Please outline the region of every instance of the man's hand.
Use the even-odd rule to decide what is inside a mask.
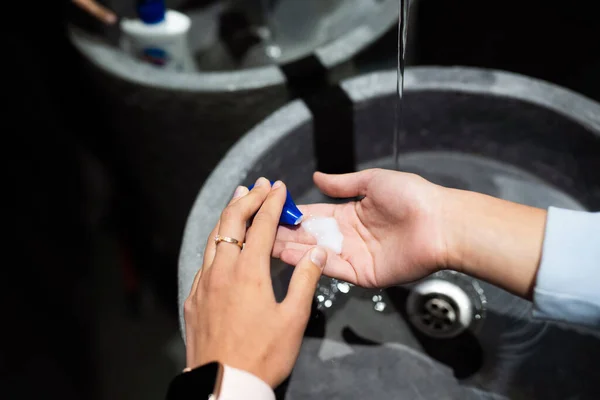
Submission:
[[[204,262],[193,283],[190,295],[184,304],[184,314],[186,323],[187,367],[192,368],[214,361],[252,373],[273,387],[281,383],[291,372],[298,355],[304,331],[310,315],[312,301],[317,283],[328,254],[322,249],[316,248],[298,258],[286,299],[281,303],[277,303],[273,292],[270,273],[272,251],[280,216],[286,197],[286,187],[278,181],[272,187],[267,179],[260,178],[250,193],[245,187],[239,187],[233,200],[223,212],[220,220],[209,239],[205,251]],[[243,251],[235,244],[224,242],[216,244],[214,238],[216,234],[246,242]],[[251,220],[252,224],[247,231],[247,222]]]
[[[399,172],[374,169],[346,175],[327,175],[316,172],[314,180],[318,188],[328,196],[339,198],[364,197],[359,201],[339,205],[321,204],[301,206],[301,211],[306,215],[334,217],[337,221],[344,238],[342,254],[336,255],[330,251],[324,274],[364,287],[377,288],[410,282],[424,277],[447,265],[446,252],[446,243],[441,216],[441,188],[418,176]],[[295,265],[306,251],[316,244],[316,240],[301,228],[280,227],[273,256],[281,258],[284,262]]]
[[[328,276],[341,279],[364,287],[385,287],[418,280],[442,268],[454,269],[487,281],[523,297],[530,298],[540,260],[546,219],[546,211],[471,192],[446,188],[433,184],[418,176],[395,171],[379,170],[367,170],[353,174],[337,175],[315,174],[314,179],[317,186],[327,195],[339,198],[364,197],[359,201],[339,205],[323,204],[300,206],[301,211],[307,215],[335,217],[344,236],[344,242],[341,256],[330,253],[324,272]],[[294,266],[307,249],[315,245],[317,241],[301,228],[280,227],[273,255]]]
[[[72,0],[76,5],[96,18],[106,24],[110,25],[114,24],[117,20],[117,16],[110,10],[103,6],[99,4],[94,0]]]

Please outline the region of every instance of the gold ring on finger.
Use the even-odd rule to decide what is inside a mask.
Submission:
[[[214,239],[214,240],[216,244],[217,245],[222,242],[233,244],[237,245],[240,249],[243,249],[243,243],[238,240],[234,238],[229,237],[220,235],[217,234]]]

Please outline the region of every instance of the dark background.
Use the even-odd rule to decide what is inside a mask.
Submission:
[[[27,398],[161,398],[171,374],[176,372],[182,361],[168,353],[181,354],[181,343],[177,343],[176,298],[176,253],[162,250],[142,237],[143,222],[131,218],[131,209],[140,206],[126,193],[111,151],[110,126],[104,125],[104,107],[83,74],[82,61],[66,39],[65,24],[68,17],[99,30],[103,28],[65,2],[46,1],[32,3],[18,2],[15,12],[5,12],[3,73],[3,149],[8,186],[4,192],[8,199],[4,210],[8,223],[0,290],[2,311],[0,361],[0,398],[14,399]],[[572,89],[600,101],[600,31],[591,2],[503,1],[458,1],[422,0],[419,7],[413,65],[467,65],[507,70],[541,78]],[[394,60],[396,34],[392,32],[364,57]]]

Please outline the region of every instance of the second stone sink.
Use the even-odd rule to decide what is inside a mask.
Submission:
[[[420,283],[381,290],[368,290],[323,277],[315,294],[314,308],[299,360],[288,386],[280,388],[278,395],[290,399],[329,398],[361,399],[368,398],[468,399],[472,398],[551,399],[600,399],[600,368],[600,335],[579,328],[531,320],[529,303],[491,285],[454,272],[443,271]],[[400,168],[446,186],[482,192],[505,199],[544,208],[552,205],[572,209],[600,209],[600,105],[581,96],[550,84],[503,72],[460,68],[420,68],[406,71],[405,131],[400,143]],[[371,74],[343,82],[341,88],[350,112],[321,113],[315,121],[304,103],[296,101],[278,111],[242,138],[220,163],[202,189],[189,217],[180,257],[180,307],[189,291],[193,277],[202,261],[204,243],[237,184],[250,185],[259,176],[284,180],[298,203],[330,202],[313,187],[311,176],[323,152],[323,141],[314,131],[327,135],[322,118],[352,118],[335,122],[351,128],[345,133],[353,151],[349,156],[359,169],[374,167],[392,168],[392,146],[396,76],[395,72]],[[293,269],[275,260],[272,273],[276,296],[283,298]],[[447,319],[447,325],[427,322],[440,310],[451,315],[470,312],[468,327],[457,326],[454,318]]]

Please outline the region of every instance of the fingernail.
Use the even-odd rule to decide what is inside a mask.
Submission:
[[[273,184],[272,189],[276,189],[282,186],[282,181],[278,181],[280,180],[277,181]]]
[[[269,182],[266,178],[262,177],[256,181],[256,182],[254,186],[256,187],[261,186],[265,184],[268,184]]]
[[[315,248],[311,250],[310,257],[311,261],[317,266],[322,269],[325,265],[327,258],[327,252],[323,249],[319,247],[315,247]]]
[[[243,186],[238,186],[235,191],[233,196],[233,200],[234,199],[241,197],[246,194],[247,190],[247,188]]]

